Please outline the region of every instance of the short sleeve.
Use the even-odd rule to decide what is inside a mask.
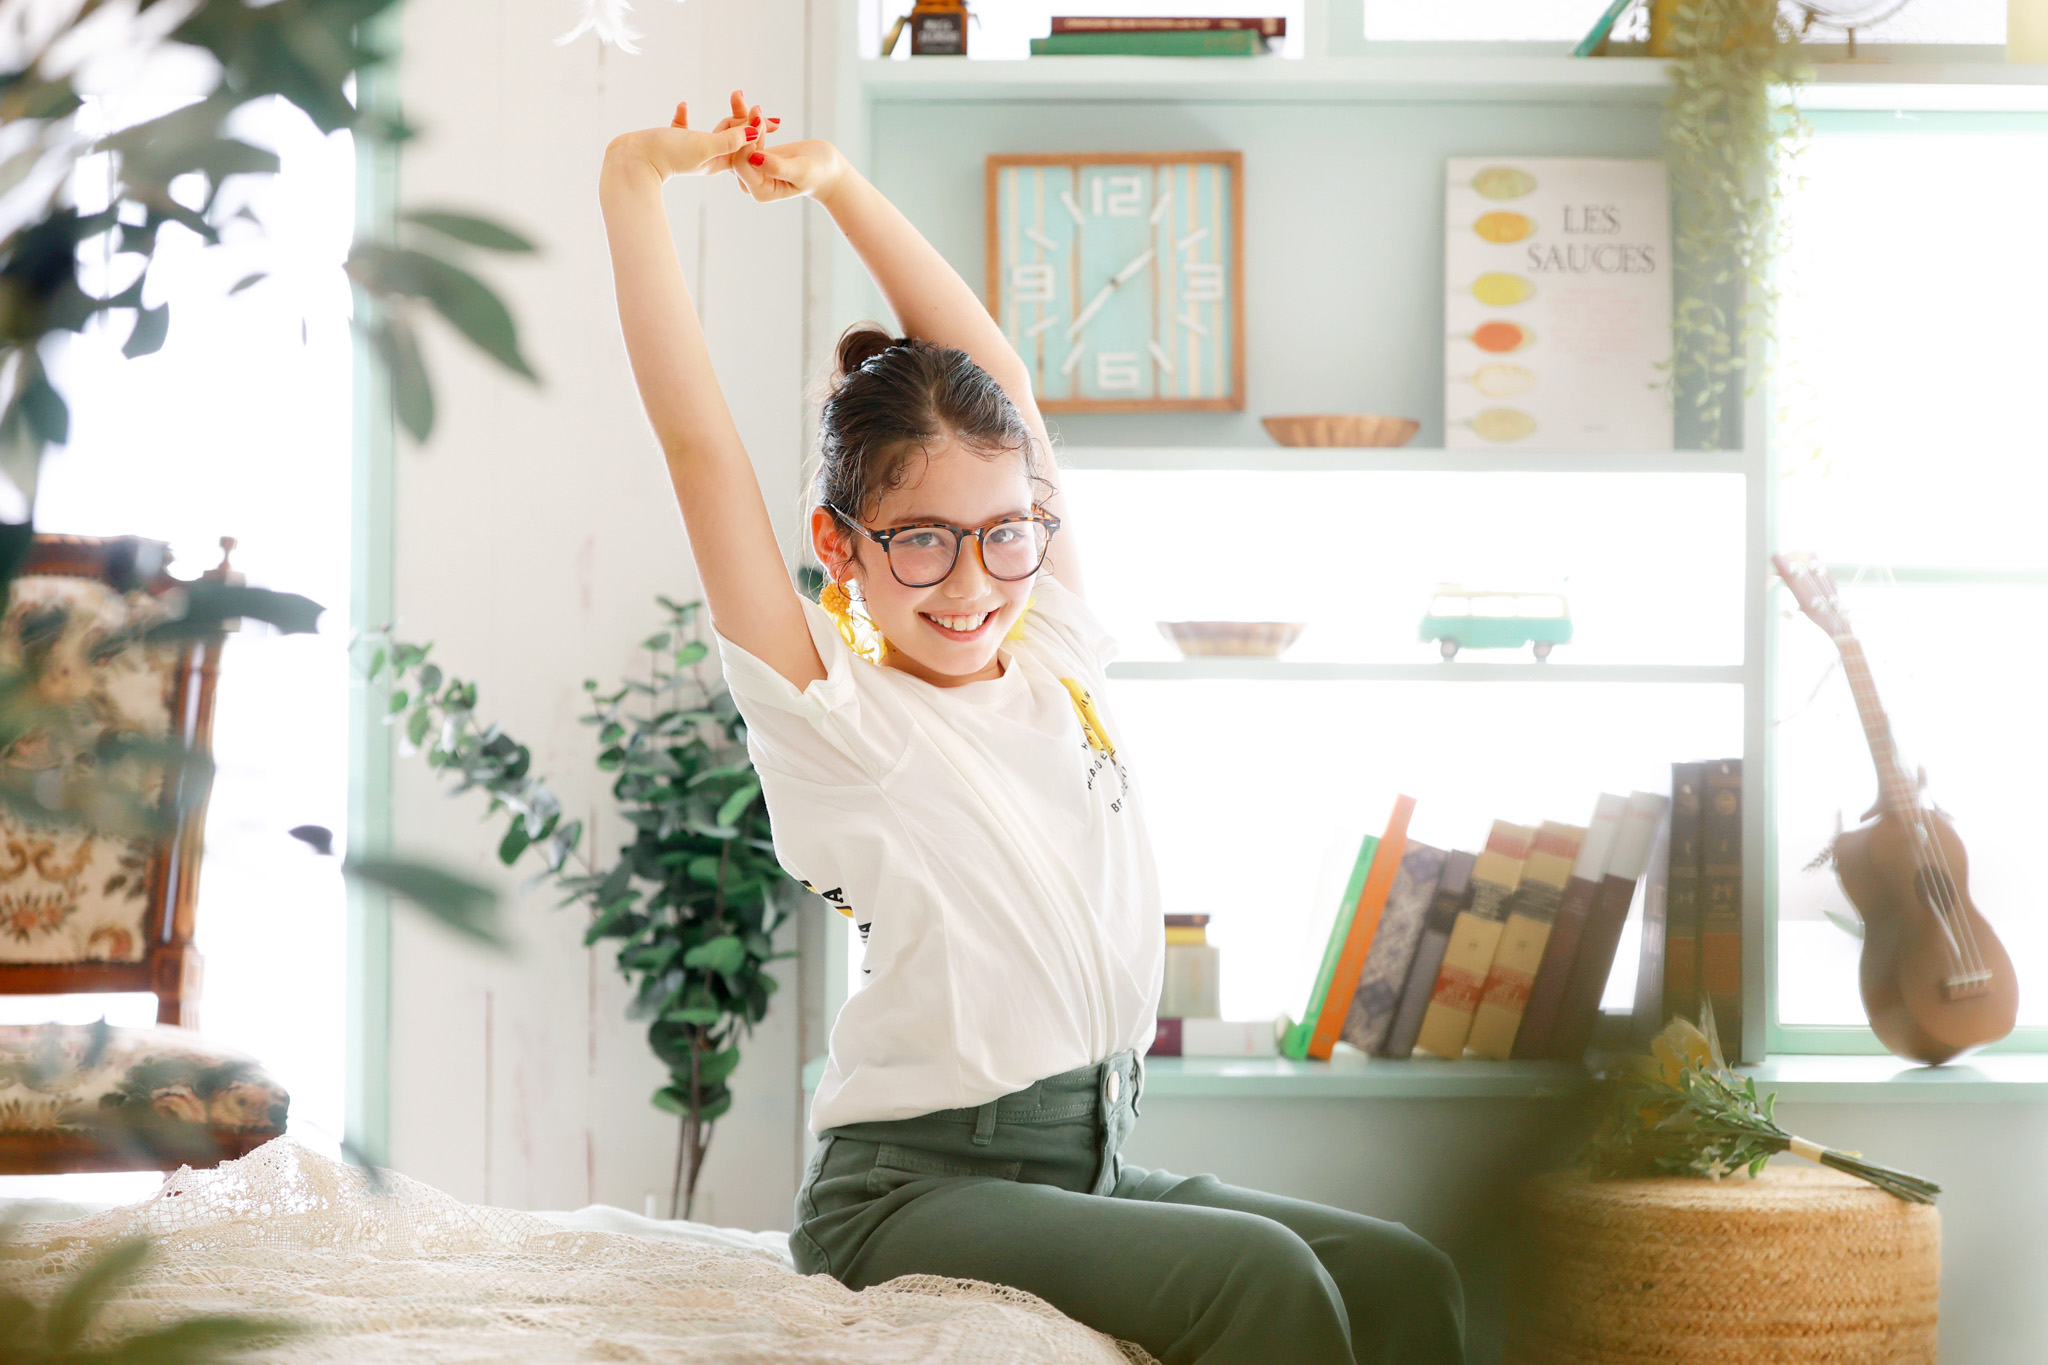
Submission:
[[[1040,576],[1033,585],[1034,604],[1026,627],[1027,639],[1032,631],[1042,631],[1051,636],[1056,646],[1099,675],[1120,650],[1116,638],[1103,624],[1084,600],[1048,573]]]
[[[757,766],[815,782],[837,785],[871,781],[877,765],[862,733],[862,704],[854,670],[869,666],[853,654],[822,607],[798,594],[805,619],[827,674],[800,690],[772,667],[714,629],[726,683],[747,726],[750,752]]]

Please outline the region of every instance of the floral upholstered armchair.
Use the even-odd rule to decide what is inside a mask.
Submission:
[[[181,586],[167,574],[168,546],[149,540],[36,536],[0,621],[0,671],[11,675],[33,661],[41,705],[68,709],[77,729],[69,744],[33,731],[16,740],[0,757],[41,796],[93,772],[100,783],[127,782],[127,795],[170,817],[164,834],[128,836],[39,819],[0,802],[0,994],[49,996],[93,992],[150,992],[157,997],[159,1027],[0,1025],[0,1174],[200,1167],[241,1156],[284,1130],[289,1097],[252,1060],[210,1044],[196,1032],[201,964],[193,939],[204,805],[181,796],[177,769],[130,763],[118,774],[98,767],[109,737],[172,740],[201,753],[209,748],[221,638],[146,642],[139,632],[168,614],[164,599]],[[226,555],[208,578],[232,578]]]

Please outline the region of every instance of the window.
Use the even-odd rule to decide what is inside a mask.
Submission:
[[[1506,41],[1574,43],[1591,29],[1607,7],[1606,0],[1465,0],[1453,5],[1440,0],[1364,0],[1364,28],[1366,39],[1384,41]],[[1857,30],[1857,43],[2001,45],[2005,40],[2007,0],[1915,0],[1884,14],[1884,7],[1875,7],[1879,20]],[[1623,18],[1621,32],[1635,41],[1642,37],[1644,6],[1638,6]],[[1816,29],[1812,40],[1825,43],[1841,42],[1839,30]],[[1799,7],[1788,0],[1784,7],[1797,13]]]
[[[221,535],[238,538],[234,561],[252,583],[306,594],[327,607],[319,636],[280,637],[253,621],[229,639],[223,658],[213,747],[217,773],[208,810],[196,938],[207,968],[199,1007],[204,1034],[257,1057],[291,1090],[293,1133],[330,1142],[343,1132],[345,900],[335,861],[317,858],[285,833],[299,823],[325,824],[343,839],[348,794],[350,519],[353,424],[348,286],[339,269],[353,231],[354,155],[346,133],[324,138],[297,109],[275,100],[247,109],[236,134],[280,152],[281,175],[228,182],[224,212],[245,201],[269,229],[262,239],[231,222],[228,247],[207,251],[183,228],[165,227],[154,286],[175,300],[169,342],[159,354],[130,362],[118,353],[129,327],[125,317],[72,345],[59,374],[73,408],[72,444],[45,464],[36,513],[39,529],[90,535],[137,534],[171,542],[176,576],[191,577],[218,562]],[[147,1026],[156,1019],[152,996],[0,998],[6,1022],[60,1019]],[[0,1179],[0,1193],[131,1199],[153,1190],[159,1177],[139,1175]],[[131,87],[102,110],[111,128],[153,113],[140,106],[159,93]],[[256,269],[270,271],[267,282],[228,299],[227,286]],[[81,171],[84,199],[93,167]]]
[[[1793,244],[1779,266],[1783,294],[1778,371],[1774,378],[1777,544],[1817,552],[1833,569],[1910,770],[1924,764],[1931,799],[1950,814],[1969,851],[1971,895],[2004,942],[2023,982],[2039,982],[2048,954],[2031,851],[2048,804],[2038,776],[2048,756],[2048,722],[2037,703],[2048,649],[2037,626],[2048,606],[2048,546],[2038,510],[2048,504],[2039,397],[2048,362],[2048,280],[2038,268],[2039,224],[2048,212],[2048,187],[2034,171],[2048,155],[2048,117],[2022,115],[1818,116],[1791,200]],[[1860,946],[1838,923],[1850,910],[1826,863],[1809,871],[1840,819],[1852,826],[1876,795],[1871,759],[1832,644],[1796,612],[1775,621],[1777,1017],[1788,1028],[1863,1025],[1855,976]],[[2048,996],[2022,990],[2020,1026],[2048,1025]]]

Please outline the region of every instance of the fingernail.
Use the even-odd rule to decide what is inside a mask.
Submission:
[[[749,154],[749,164],[756,166],[761,166],[765,164],[765,157],[759,153]]]
[[[750,141],[758,138],[759,134],[758,130],[749,127],[745,132],[745,138]]]
[[[778,118],[772,118],[768,120],[770,125],[778,125],[782,121]]]

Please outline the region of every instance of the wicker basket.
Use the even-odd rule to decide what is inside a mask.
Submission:
[[[1504,1365],[1916,1365],[1935,1363],[1940,1261],[1940,1220],[1934,1206],[1907,1203],[1840,1172],[1803,1164],[1767,1167],[1761,1177],[1716,1182],[1682,1177],[1597,1181],[1575,1172],[1542,1177],[1524,1188],[1529,1260]]]
[[[1304,622],[1179,621],[1157,623],[1162,633],[1187,656],[1277,657],[1292,645],[1306,627]]]
[[[1291,447],[1397,447],[1406,444],[1419,430],[1420,424],[1412,419],[1360,414],[1274,416],[1262,418],[1262,425],[1280,445]]]

